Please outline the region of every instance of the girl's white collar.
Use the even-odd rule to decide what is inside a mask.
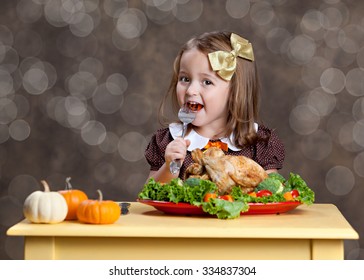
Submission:
[[[192,129],[188,135],[184,138],[190,140],[191,144],[190,145],[186,150],[191,151],[197,148],[201,149],[205,147],[208,143],[209,139],[200,135],[195,131]],[[169,130],[173,138],[174,139],[181,136],[182,132],[182,124],[180,123],[171,123],[169,126]],[[221,138],[220,141],[225,143],[228,144],[228,148],[233,151],[239,151],[242,149],[237,147],[233,144],[233,134],[231,134],[229,138],[225,137],[226,138]],[[255,130],[257,131],[258,129],[258,124],[254,123]]]

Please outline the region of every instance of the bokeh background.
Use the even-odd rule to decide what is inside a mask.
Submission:
[[[0,259],[23,259],[23,238],[5,236],[8,228],[23,219],[22,206],[25,199],[30,193],[41,188],[40,181],[45,178],[53,190],[64,189],[66,177],[71,177],[72,187],[84,190],[90,198],[96,198],[96,189],[102,189],[105,198],[120,201],[135,200],[147,177],[149,169],[144,157],[144,150],[153,132],[160,127],[157,117],[159,103],[169,84],[173,61],[181,45],[192,36],[211,30],[228,30],[238,33],[252,42],[261,77],[262,89],[261,117],[265,124],[276,129],[286,148],[286,161],[281,173],[286,177],[291,172],[300,174],[315,192],[317,203],[334,203],[362,238],[364,231],[364,0],[269,0],[264,1],[246,0],[207,1],[199,0],[141,0],[137,1],[109,0],[0,0]],[[364,259],[364,238],[357,241],[345,241],[345,259]]]

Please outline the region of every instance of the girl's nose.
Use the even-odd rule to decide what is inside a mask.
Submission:
[[[195,95],[199,94],[199,89],[198,85],[195,84],[197,83],[191,83],[187,89],[187,93],[186,91],[187,94],[192,96]]]

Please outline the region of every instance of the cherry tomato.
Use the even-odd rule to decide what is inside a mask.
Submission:
[[[291,194],[293,198],[295,198],[299,196],[300,195],[298,190],[295,189],[291,191]]]
[[[284,197],[286,201],[293,201],[294,200],[293,196],[291,192],[286,192],[283,194],[283,198]]]
[[[203,201],[205,202],[209,202],[210,199],[213,199],[217,197],[217,194],[215,193],[207,193],[204,197]]]
[[[251,192],[247,194],[252,197],[257,197],[257,196],[256,192]]]
[[[268,196],[272,195],[272,192],[268,190],[261,190],[257,192],[256,195],[257,197],[261,197]]]
[[[220,196],[219,198],[225,200],[232,202],[233,202],[233,199],[231,195],[222,195],[224,196]]]

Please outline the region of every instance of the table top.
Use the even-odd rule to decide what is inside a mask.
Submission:
[[[24,220],[10,228],[7,232],[8,235],[17,236],[54,236],[97,237],[169,237],[192,238],[284,238],[307,239],[359,239],[358,233],[351,226],[335,205],[329,204],[300,205],[294,210],[278,215],[274,214],[258,215],[244,215],[236,219],[224,220],[211,216],[202,216],[168,215],[155,209],[154,207],[137,202],[131,202],[129,214],[121,216],[114,224],[106,225],[83,224],[77,221],[66,221],[56,224],[33,224],[28,221]]]

